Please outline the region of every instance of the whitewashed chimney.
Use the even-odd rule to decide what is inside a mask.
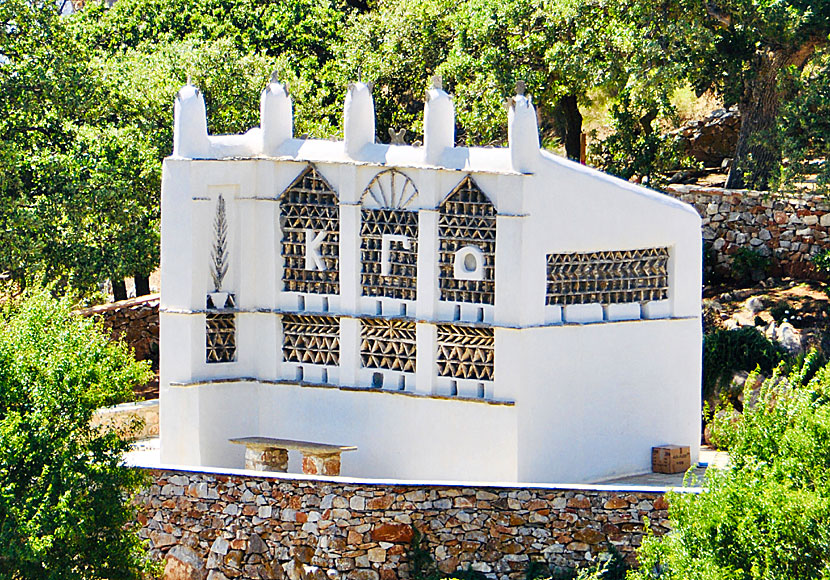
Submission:
[[[199,89],[192,85],[189,78],[187,84],[178,91],[174,106],[174,133],[173,156],[184,158],[204,158],[209,156],[210,150],[210,142],[208,137],[206,111],[203,95]]]
[[[365,84],[361,82],[354,82],[349,84],[344,107],[344,146],[347,155],[352,158],[357,158],[361,149],[366,145],[375,142],[375,115],[373,99],[371,94],[372,84]]]
[[[275,73],[266,87],[261,93],[260,106],[262,141],[262,154],[274,156],[282,143],[293,137],[293,105],[286,86],[278,82]]]
[[[441,76],[436,76],[432,78],[433,88],[427,91],[424,113],[424,152],[425,162],[437,166],[445,149],[454,147],[455,137],[455,112],[452,98],[443,89]]]
[[[535,169],[540,158],[540,145],[536,113],[529,97],[525,96],[525,84],[520,80],[516,86],[516,96],[508,98],[508,136],[512,167],[516,171],[522,173],[532,173]]]

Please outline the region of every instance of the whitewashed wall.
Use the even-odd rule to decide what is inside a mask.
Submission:
[[[227,442],[229,438],[258,435],[359,446],[359,451],[343,456],[343,474],[360,476],[541,482],[589,480],[649,470],[651,445],[689,444],[696,460],[699,436],[701,219],[690,206],[540,151],[533,109],[528,99],[517,94],[510,112],[510,147],[505,149],[453,148],[447,132],[437,131],[428,149],[374,144],[364,125],[346,123],[347,143],[290,139],[290,108],[277,88],[263,97],[263,121],[284,126],[231,138],[207,136],[202,128],[200,94],[188,89],[177,102],[177,135],[175,156],[165,160],[162,193],[161,418],[162,460],[168,463],[240,468],[244,450]],[[409,301],[361,296],[360,211],[362,194],[373,177],[390,166],[399,169],[417,187],[418,195],[409,209],[418,212],[417,300]],[[337,194],[340,220],[340,293],[327,296],[283,292],[279,196],[311,162]],[[546,306],[547,254],[664,248],[669,248],[669,299],[642,304]],[[438,300],[438,207],[447,195],[469,175],[496,208],[495,305],[456,304]],[[213,289],[209,268],[218,196],[226,200],[230,265],[222,288],[236,296],[236,361],[205,363],[206,294]],[[437,375],[436,322],[461,322],[495,329],[494,381],[451,380]],[[375,370],[360,367],[360,317],[408,318],[417,322],[417,367],[414,373],[383,371],[384,389],[370,389]],[[340,317],[340,363],[337,367],[303,364],[303,383],[318,386],[297,386],[298,364],[283,362],[281,313],[322,313]],[[429,98],[436,108],[427,127],[452,118],[451,100],[436,87]],[[347,109],[362,118],[371,110],[371,96],[363,85],[351,90]]]

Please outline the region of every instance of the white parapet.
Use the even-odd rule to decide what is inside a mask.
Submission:
[[[346,154],[353,159],[358,158],[361,150],[365,145],[375,143],[375,116],[374,105],[370,85],[359,82],[354,82],[349,84],[344,107],[344,146]]]
[[[433,87],[427,93],[424,111],[424,159],[427,164],[438,165],[442,155],[446,149],[454,147],[455,135],[455,112],[452,98],[443,90],[440,77],[433,77]]]
[[[281,144],[293,137],[293,110],[292,101],[285,85],[276,82],[276,78],[272,77],[271,81],[261,93],[260,104],[262,148],[262,153],[271,156],[275,156]]]
[[[532,173],[538,165],[540,158],[540,145],[536,113],[529,97],[525,96],[523,83],[517,83],[517,95],[508,99],[508,136],[511,162],[514,170],[521,173]]]
[[[208,136],[205,102],[201,90],[189,83],[181,88],[177,94],[174,106],[174,143],[173,156],[184,158],[206,158],[210,156],[211,145]]]

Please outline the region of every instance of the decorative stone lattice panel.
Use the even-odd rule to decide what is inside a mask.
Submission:
[[[366,318],[362,319],[361,340],[361,355],[362,365],[367,368],[387,369],[408,372],[415,372],[416,364],[416,324],[412,321]]]
[[[481,380],[492,381],[494,377],[494,334],[492,328],[471,327],[442,324],[437,326],[438,362],[438,372],[439,376],[461,379]]]
[[[209,313],[206,314],[206,363],[213,363],[234,362],[236,353],[235,330],[235,313]]]
[[[283,354],[284,360],[290,362],[337,366],[339,362],[340,347],[339,338],[340,327],[339,318],[330,316],[282,315],[283,333]]]
[[[418,214],[414,212],[385,209],[362,209],[361,250],[362,271],[361,276],[362,292],[363,296],[380,296],[408,300],[416,300]],[[384,244],[387,244],[388,257],[384,256]],[[388,270],[384,273],[383,261],[386,261]],[[385,242],[383,236],[394,236]]]
[[[309,165],[291,185],[280,196],[281,225],[283,237],[282,244],[282,255],[284,262],[284,290],[289,291],[324,294],[339,294],[339,210],[338,201],[333,189],[319,173],[313,165]]]
[[[377,174],[364,191],[360,202],[365,205],[371,199],[383,209],[364,208],[361,213],[362,222],[361,229],[361,276],[362,296],[378,296],[408,300],[416,300],[418,216],[417,212],[405,210],[419,194],[415,185],[406,175],[395,169],[388,169]]]
[[[562,305],[595,303],[606,304],[642,302],[666,299],[668,295],[668,267],[669,251],[667,247],[635,250],[560,254],[548,254],[547,259],[547,271],[548,275],[546,303],[550,305]]]
[[[472,178],[468,175],[448,196],[440,206],[439,225],[439,278],[440,300],[494,305],[496,218],[495,207],[484,194]],[[478,259],[484,262],[479,265],[480,271],[479,279],[472,279],[458,276],[456,261],[457,253],[471,247],[477,249]]]

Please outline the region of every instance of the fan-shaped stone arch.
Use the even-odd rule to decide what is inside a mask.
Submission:
[[[403,209],[411,205],[418,195],[418,191],[413,181],[398,169],[392,168],[380,172],[372,179],[362,194],[361,202],[364,206],[370,197],[380,208]]]

